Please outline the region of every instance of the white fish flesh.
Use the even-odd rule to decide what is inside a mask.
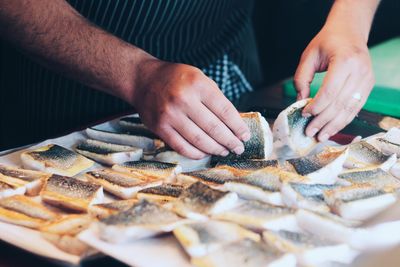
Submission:
[[[250,267],[281,267],[279,266],[286,267],[296,266],[296,257],[292,254],[285,254],[264,243],[246,239],[228,244],[202,257],[196,257],[192,258],[192,264],[199,267],[241,267],[245,266]]]
[[[295,210],[290,208],[274,206],[272,205],[256,201],[245,201],[236,207],[229,210],[213,216],[214,219],[227,221],[239,224],[240,225],[254,229],[284,230],[295,231],[300,231],[296,221]]]
[[[274,247],[285,253],[291,253],[296,256],[298,264],[306,266],[320,266],[320,264],[332,261],[343,263],[350,263],[358,254],[355,250],[350,248],[347,244],[339,244],[319,237],[309,233],[289,232],[291,231],[280,230],[282,231],[263,231],[263,239],[272,247]]]
[[[176,201],[172,202],[173,210],[180,215],[187,218],[197,220],[207,220],[209,216],[217,214],[223,212],[232,208],[237,204],[238,197],[236,193],[230,192],[224,192],[211,188],[205,184],[200,182],[196,182],[184,190],[180,196]]]
[[[55,144],[51,144],[36,149],[24,152],[21,155],[21,159],[25,168],[61,175],[69,176],[73,176],[91,167],[95,163],[88,159],[83,156],[76,153],[61,146]]]
[[[188,254],[192,257],[197,257],[206,255],[216,250],[226,244],[247,238],[257,242],[260,241],[260,235],[245,229],[235,224],[224,222],[210,220],[210,221],[185,224],[178,227],[173,231],[174,235]]]
[[[99,185],[103,187],[106,191],[123,199],[127,199],[134,198],[138,191],[150,187],[161,185],[163,182],[163,180],[158,178],[149,177],[143,174],[134,174],[115,171],[111,169],[105,169],[101,170],[97,170],[86,173],[87,180],[91,182]]]
[[[182,167],[182,171],[184,172],[188,172],[201,170],[206,168],[210,165],[211,156],[207,156],[201,159],[196,160],[188,158],[174,151],[168,150],[163,151],[159,152],[154,156],[153,160],[162,162],[173,163],[177,164]]]
[[[143,149],[129,146],[117,145],[89,139],[87,139],[79,144],[76,148],[77,152],[99,163],[107,165],[120,164],[129,161],[137,161],[142,157],[143,153]]]
[[[275,121],[273,126],[274,146],[276,153],[279,158],[284,158],[298,156],[303,156],[307,155],[314,149],[317,144],[317,140],[313,137],[309,137],[305,135],[305,130],[307,126],[312,119],[312,117],[306,118],[302,116],[302,110],[308,103],[311,99],[303,99],[291,105],[280,113]]]
[[[108,242],[115,243],[121,243],[153,236],[163,233],[172,231],[181,224],[187,222],[172,212],[156,203],[153,203],[146,200],[142,200],[126,210],[109,216],[101,220],[94,225],[97,227],[100,238]]]
[[[74,236],[78,234],[89,227],[94,220],[90,215],[86,214],[67,214],[69,215],[64,215],[60,217],[60,218],[56,220],[41,226],[39,230],[43,232],[60,235],[67,235]]]
[[[25,183],[19,181],[15,182],[16,181],[10,181],[10,179],[5,176],[1,174],[0,175],[0,199],[16,195],[24,195],[26,191]]]

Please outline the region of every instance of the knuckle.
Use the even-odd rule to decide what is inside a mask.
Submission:
[[[317,108],[314,104],[312,107],[311,105],[308,109],[308,112],[315,116],[319,114],[318,106]]]
[[[219,136],[222,132],[220,125],[216,123],[209,123],[206,130],[209,135],[214,136]]]
[[[201,146],[202,144],[203,139],[201,134],[195,134],[192,138],[191,140],[194,146],[195,145],[197,147]]]
[[[228,104],[224,104],[221,108],[221,114],[222,118],[229,118],[231,114],[232,110],[230,105]]]

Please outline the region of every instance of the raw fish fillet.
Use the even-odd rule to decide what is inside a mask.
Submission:
[[[128,209],[138,202],[138,200],[136,199],[130,199],[128,200],[120,200],[107,203],[98,204],[90,206],[88,210],[89,214],[94,217],[101,219],[105,218],[111,215]]]
[[[139,199],[144,199],[162,202],[174,201],[175,200],[181,195],[184,189],[184,186],[177,184],[161,184],[163,185],[143,189],[138,192],[136,197]]]
[[[174,151],[169,150],[165,150],[157,153],[153,159],[153,160],[162,162],[173,163],[177,164],[182,167],[182,171],[184,172],[188,172],[201,170],[206,168],[210,165],[211,156],[208,156],[201,159],[196,160],[188,158]]]

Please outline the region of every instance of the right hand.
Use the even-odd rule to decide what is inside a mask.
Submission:
[[[132,104],[137,110],[146,126],[160,137],[173,149],[184,156],[195,159],[203,158],[208,154],[225,156],[231,151],[239,155],[245,150],[242,141],[250,140],[250,131],[231,102],[222,93],[215,82],[209,78],[199,69],[189,65],[164,62],[155,59],[141,66],[138,81],[134,89]]]

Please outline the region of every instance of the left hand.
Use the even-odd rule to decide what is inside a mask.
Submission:
[[[310,85],[316,72],[328,71],[317,94],[312,100],[303,110],[303,116],[315,116],[306,129],[307,136],[315,136],[318,132],[318,141],[325,141],[349,124],[358,113],[365,103],[372,89],[375,82],[366,40],[358,34],[343,28],[339,28],[324,26],[321,30],[310,43],[303,53],[298,67],[294,77],[295,86],[298,93],[298,100],[303,99],[308,97],[310,93]]]

